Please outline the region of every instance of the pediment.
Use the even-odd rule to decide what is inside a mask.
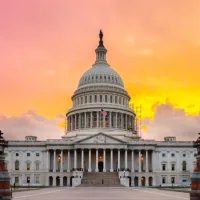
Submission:
[[[126,143],[124,141],[114,137],[108,135],[103,133],[98,133],[98,134],[91,136],[88,137],[83,139],[76,142],[78,144],[122,144]]]

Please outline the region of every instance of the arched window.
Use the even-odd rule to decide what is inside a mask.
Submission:
[[[102,102],[102,95],[100,95],[100,102]]]
[[[15,170],[19,170],[19,161],[17,159],[15,162]]]
[[[39,170],[39,162],[36,162],[36,170]]]
[[[28,162],[27,161],[26,166],[28,172],[30,170],[30,166],[31,166],[30,162]]]
[[[110,99],[111,104],[113,102],[113,98],[111,94]]]
[[[183,161],[182,164],[182,170],[185,171],[187,170],[186,163],[186,161]]]

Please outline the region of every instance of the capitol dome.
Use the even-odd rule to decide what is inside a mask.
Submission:
[[[91,69],[88,70],[84,73],[79,82],[78,87],[79,88],[86,85],[91,84],[102,84],[100,83],[119,85],[117,86],[124,87],[123,81],[122,80],[118,73],[114,70],[107,64],[106,63],[100,64],[100,63],[98,64],[94,64]]]
[[[66,115],[67,123],[67,129],[66,136],[62,138],[78,139],[101,132],[107,134],[115,136],[122,139],[125,137],[135,137],[136,132],[135,129],[135,112],[129,107],[130,97],[127,91],[125,90],[123,82],[119,74],[114,70],[110,67],[106,60],[106,56],[107,50],[104,46],[102,38],[103,38],[103,34],[100,30],[99,38],[100,37],[99,45],[95,51],[96,53],[96,60],[92,67],[84,73],[79,82],[78,87],[72,96],[72,108],[67,111]]]

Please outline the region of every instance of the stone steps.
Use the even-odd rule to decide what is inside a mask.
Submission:
[[[91,187],[92,186],[98,187],[115,186],[120,186],[120,181],[118,177],[118,173],[114,172],[84,172],[83,174],[82,183],[81,185],[85,187],[87,186]]]

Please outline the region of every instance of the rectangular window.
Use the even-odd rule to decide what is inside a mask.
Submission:
[[[30,153],[27,153],[27,156],[30,156]]]
[[[115,102],[117,105],[117,96],[115,96]]]
[[[39,163],[36,163],[36,170],[39,170]]]
[[[17,175],[15,178],[15,184],[19,184],[19,177]]]
[[[39,153],[36,153],[36,156],[39,157]]]
[[[171,166],[171,170],[174,171],[175,171],[175,164],[172,164]]]
[[[164,164],[162,164],[162,171],[165,171],[166,169],[166,165]]]
[[[92,103],[92,96],[90,96],[90,103]]]
[[[95,95],[95,102],[97,102],[97,95]]]
[[[105,95],[105,102],[107,102],[107,95]]]
[[[171,155],[171,157],[174,157],[175,156],[173,152]]]
[[[112,96],[110,96],[110,101],[112,104],[113,101]]]
[[[165,184],[166,182],[166,177],[162,177],[162,184]]]
[[[38,177],[37,175],[35,181],[36,179],[36,183],[40,183],[39,175]]]
[[[102,102],[102,95],[100,95],[100,102]]]
[[[174,184],[175,182],[175,177],[171,177],[171,183]]]
[[[87,103],[87,96],[85,96],[85,103]]]
[[[30,183],[30,177],[27,177],[27,183]]]
[[[165,157],[165,153],[164,154],[163,152],[162,157]]]

